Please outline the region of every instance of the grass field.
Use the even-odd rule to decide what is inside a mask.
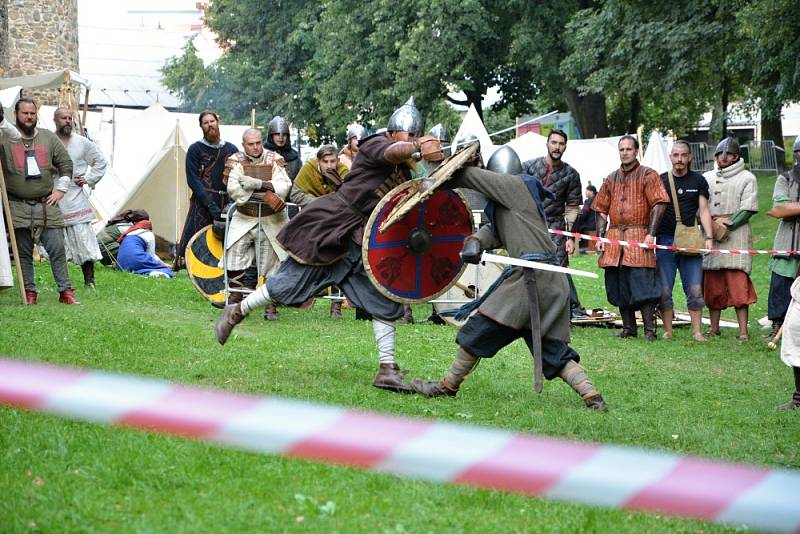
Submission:
[[[21,307],[16,289],[1,292],[0,354],[17,358],[121,372],[234,391],[297,398],[395,414],[446,420],[578,440],[619,444],[762,465],[800,468],[800,413],[777,412],[774,406],[790,398],[792,375],[761,338],[754,321],[765,314],[769,276],[766,257],[756,257],[753,277],[760,300],[751,310],[751,342],[736,342],[734,329],[705,344],[692,343],[688,328],[678,329],[672,341],[618,340],[609,329],[574,328],[573,344],[610,406],[608,414],[591,413],[561,381],[548,382],[540,397],[533,392],[531,358],[520,341],[476,369],[457,398],[431,399],[385,393],[369,386],[377,366],[370,324],[354,320],[350,309],[344,321],[329,321],[325,301],[309,311],[281,309],[279,322],[267,323],[253,314],[223,348],[215,343],[211,328],[219,312],[200,299],[183,272],[175,281],[153,280],[99,268],[97,292],[79,290],[80,307],[59,305],[48,266],[37,266],[40,305]],[[722,532],[725,528],[691,521],[542,501],[498,492],[431,484],[299,461],[221,449],[196,442],[80,423],[11,409],[0,409],[0,532],[130,532],[238,531],[389,532]],[[454,355],[455,328],[417,324],[398,326],[398,361],[418,377],[439,378]],[[762,212],[752,219],[757,248],[770,248],[776,223],[765,215],[772,191],[772,177],[759,178]],[[607,306],[602,285],[585,278],[576,280],[585,307]],[[580,256],[572,262],[577,268],[597,270],[594,256]],[[417,319],[427,316],[427,306],[415,306]],[[71,268],[72,281],[80,281],[80,269]]]

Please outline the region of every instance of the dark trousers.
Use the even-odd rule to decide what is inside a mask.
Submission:
[[[785,277],[772,272],[771,277],[768,296],[768,318],[772,321],[776,321],[783,322],[791,300],[790,288],[794,281],[794,278]]]
[[[607,296],[610,303],[616,307],[639,309],[643,304],[656,303],[660,300],[661,292],[655,268],[619,266],[605,268],[605,281]]]
[[[44,228],[39,239],[48,254],[52,272],[59,292],[71,288],[67,265],[63,233],[63,228]],[[19,259],[22,270],[25,290],[36,291],[33,261],[33,253],[34,241],[30,228],[14,228],[19,254]]]
[[[458,332],[456,339],[457,344],[472,355],[482,358],[491,358],[502,348],[519,338],[523,338],[529,349],[533,354],[531,329],[517,330],[501,324],[485,316],[478,312],[471,316]],[[562,368],[571,360],[580,362],[580,356],[566,342],[544,336],[541,341],[542,345],[543,375],[546,379],[551,380],[557,377]]]

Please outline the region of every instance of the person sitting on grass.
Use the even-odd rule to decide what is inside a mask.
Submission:
[[[145,210],[139,210],[141,214],[128,229],[124,231],[118,240],[120,245],[117,257],[117,264],[121,270],[147,276],[170,278],[174,276],[172,269],[163,262],[155,253],[155,236],[152,231],[152,224]]]

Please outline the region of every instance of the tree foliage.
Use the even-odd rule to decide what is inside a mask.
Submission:
[[[347,125],[356,120],[375,128],[384,126],[389,114],[412,94],[430,126],[440,121],[453,130],[459,121],[448,103],[473,104],[482,114],[481,99],[490,87],[498,87],[502,96],[491,112],[494,118],[569,108],[585,138],[634,131],[638,125],[685,134],[708,109],[717,108],[716,123],[723,130],[727,103],[736,99],[754,101],[766,116],[776,116],[784,103],[800,98],[800,28],[793,0],[677,0],[665,4],[638,0],[518,0],[408,1],[311,0],[214,0],[207,10],[207,23],[217,34],[225,55],[212,65],[204,68],[191,41],[181,57],[171,58],[163,68],[164,83],[182,98],[188,110],[213,107],[232,120],[248,121],[253,107],[260,125],[279,113],[308,130],[316,141],[341,139]],[[460,92],[464,100],[451,96]]]

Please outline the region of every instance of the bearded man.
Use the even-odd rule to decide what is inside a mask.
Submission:
[[[253,127],[243,133],[242,144],[244,151],[233,155],[226,162],[224,178],[227,184],[227,192],[237,206],[228,225],[226,240],[225,265],[232,290],[228,298],[229,303],[240,302],[244,297],[244,290],[254,290],[256,279],[245,276],[245,271],[255,262],[259,276],[266,276],[273,273],[286,256],[275,238],[288,219],[285,202],[289,199],[302,206],[308,204],[313,198],[292,187],[292,183],[284,169],[282,157],[277,153],[263,149],[261,132]],[[275,303],[267,303],[264,316],[265,320],[278,320]]]
[[[592,204],[592,208],[596,213],[597,235],[614,240],[623,240],[633,243],[654,244],[658,227],[669,199],[659,174],[654,170],[640,164],[637,159],[639,144],[635,137],[626,134],[618,142],[618,151],[621,163],[620,168],[606,177]],[[655,311],[661,295],[656,268],[656,257],[652,250],[599,242],[596,249],[601,253],[597,264],[604,269],[607,298],[612,305],[619,307],[623,322],[623,330],[616,335],[625,338],[637,336],[636,309],[641,311],[646,341],[657,340]]]
[[[438,145],[431,137],[416,138],[422,128],[422,119],[412,99],[392,113],[386,131],[363,139],[359,146],[359,154],[346,180],[336,192],[320,197],[287,223],[276,238],[289,255],[274,275],[268,276],[264,284],[242,302],[227,306],[216,324],[217,339],[223,345],[234,328],[253,308],[271,303],[298,306],[331,285],[339,286],[352,304],[371,314],[374,334],[378,351],[379,369],[372,386],[396,392],[412,392],[395,360],[395,322],[403,315],[403,305],[389,299],[377,290],[364,270],[361,247],[366,221],[381,198],[395,187],[409,180],[415,159],[421,158],[421,144],[429,141]]]
[[[753,244],[751,228],[749,222],[750,217],[758,211],[758,190],[756,177],[744,168],[744,161],[740,156],[739,142],[732,138],[721,140],[715,150],[715,168],[703,174],[709,186],[711,212],[714,230],[713,248],[728,249],[753,249]],[[710,313],[710,327],[707,336],[720,336],[719,323],[722,310],[730,306],[734,307],[739,328],[738,340],[743,341],[749,340],[748,325],[749,305],[756,302],[757,296],[749,274],[752,268],[752,256],[748,254],[716,254],[706,255],[703,260],[703,296]]]
[[[81,266],[85,288],[95,288],[94,261],[101,260],[102,256],[92,224],[94,213],[84,186],[93,189],[105,174],[107,166],[106,160],[99,148],[87,138],[73,133],[73,115],[71,110],[60,106],[54,113],[54,120],[57,136],[67,150],[73,162],[73,176],[64,197],[59,204],[65,223],[64,238],[67,260]]]
[[[187,243],[199,230],[208,225],[215,219],[219,219],[225,206],[228,202],[228,196],[223,179],[223,174],[228,157],[239,152],[233,144],[220,140],[219,117],[214,111],[206,110],[199,114],[199,124],[203,132],[203,138],[191,145],[187,151],[185,169],[188,186],[191,190],[190,205],[177,252],[175,266],[176,270],[182,266]]]
[[[526,174],[536,178],[553,193],[553,197],[544,200],[544,206],[548,228],[556,230],[571,230],[580,212],[579,206],[582,200],[581,193],[581,183],[579,173],[561,158],[567,147],[568,136],[563,130],[555,129],[549,133],[546,141],[547,155],[523,163]],[[563,267],[569,267],[569,255],[574,254],[574,240],[563,235],[549,234],[556,247],[557,264]],[[586,316],[580,303],[572,277],[567,274],[570,294],[570,318],[581,318]]]
[[[33,247],[36,240],[40,241],[49,256],[51,268],[59,293],[59,302],[66,304],[78,304],[68,274],[63,232],[64,220],[58,205],[67,191],[73,175],[73,163],[69,154],[56,135],[49,131],[37,129],[37,104],[30,98],[20,98],[15,105],[15,121],[19,135],[5,135],[0,140],[0,161],[5,179],[15,236],[17,242],[27,303],[36,305],[37,299],[33,262]]]

